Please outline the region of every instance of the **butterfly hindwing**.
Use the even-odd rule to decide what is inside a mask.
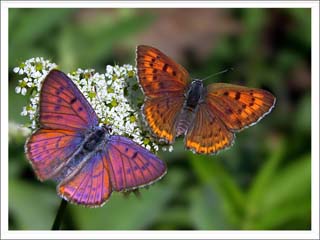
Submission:
[[[40,99],[40,114],[39,121],[42,128],[53,129],[57,129],[75,131],[95,127],[98,123],[98,119],[96,114],[91,106],[70,78],[63,73],[57,70],[51,70],[44,80],[41,90]]]
[[[216,116],[212,112],[204,102],[198,106],[198,110],[192,123],[186,134],[185,139],[185,144],[187,148],[192,150],[195,152],[203,154],[208,154],[215,153],[219,151],[232,145],[234,138],[234,134],[228,130],[222,121]]]
[[[257,122],[264,116],[270,112],[273,107],[275,103],[275,97],[269,92],[265,90],[245,87],[236,85],[221,83],[216,83],[208,86],[206,101],[208,105],[215,115],[221,119],[230,130],[237,131],[242,129]]]
[[[150,128],[153,134],[157,136],[160,139],[164,140],[169,143],[173,143],[176,135],[176,131],[175,124],[177,118],[183,106],[184,100],[184,95],[180,95],[172,97],[166,97],[155,99],[146,99],[144,105],[142,109],[146,122],[147,121]]]
[[[183,94],[190,81],[189,73],[180,65],[174,62],[174,61],[157,49],[149,46],[141,45],[137,47],[137,62],[138,76],[139,82],[143,90],[145,95],[150,98],[155,98],[172,95],[179,94]]]
[[[110,180],[108,165],[105,153],[100,151],[96,153],[82,166],[81,170],[72,176],[67,179],[63,181],[57,186],[57,190],[58,194],[67,200],[74,203],[92,207],[96,206],[100,206],[107,201],[110,196],[112,192],[112,188]]]
[[[162,177],[166,172],[166,167],[165,163],[158,158],[153,154],[144,148],[127,138],[120,136],[115,135],[110,137],[107,147],[106,154],[110,170],[110,176],[113,188],[116,191],[125,191],[130,190],[150,184],[156,181]]]

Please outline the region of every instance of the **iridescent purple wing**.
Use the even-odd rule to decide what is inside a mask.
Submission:
[[[166,167],[165,163],[158,158],[153,154],[146,149],[137,144],[131,140],[127,138],[120,136],[115,135],[111,136],[108,143],[106,152],[109,165],[109,170],[112,186],[115,191],[125,191],[151,184],[156,181],[160,179],[166,172]]]
[[[97,152],[86,162],[85,162],[80,171],[77,172],[61,182],[57,187],[57,191],[60,196],[73,203],[80,204],[91,207],[100,206],[107,201],[110,196],[112,192],[112,187],[110,183],[110,179],[107,158],[106,160],[106,155],[102,152]]]
[[[63,130],[57,130],[39,129],[28,139],[25,146],[27,158],[29,159],[38,178],[42,181],[49,179],[55,176],[60,170],[63,166],[66,161],[74,152],[80,145],[84,138],[75,132]]]
[[[98,119],[96,114],[88,102],[68,76],[57,70],[51,70],[43,82],[40,95],[40,104],[39,115],[40,127],[27,141],[25,146],[26,154],[32,165],[38,178],[42,181],[54,177],[63,168],[64,164],[71,156],[81,144],[84,139],[84,131],[97,125]]]
[[[98,118],[94,110],[70,78],[62,72],[57,70],[52,70],[45,79],[43,83],[40,95],[40,116],[39,120],[42,128],[76,131],[94,127],[98,124]]]

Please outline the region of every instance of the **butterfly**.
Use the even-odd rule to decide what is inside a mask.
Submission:
[[[224,83],[215,83],[208,86],[204,86],[203,81],[198,79],[191,79],[185,68],[175,62],[159,50],[149,46],[141,45],[137,47],[137,55],[136,59],[138,80],[145,97],[142,113],[151,131],[158,139],[170,144],[173,143],[176,137],[183,135],[185,136],[185,146],[194,152],[204,154],[213,154],[232,145],[235,137],[235,133],[258,122],[262,118],[271,111],[275,104],[275,98],[269,91]]]
[[[166,164],[149,151],[128,138],[118,135],[111,135],[112,130],[110,126],[106,125],[99,126],[98,117],[92,107],[69,77],[59,70],[51,70],[43,81],[40,94],[39,118],[40,128],[34,132],[26,142],[25,147],[26,154],[39,180],[53,179],[58,183],[57,188],[58,195],[72,203],[93,207],[100,206],[107,201],[113,191],[128,191],[151,184],[163,177],[166,172]]]

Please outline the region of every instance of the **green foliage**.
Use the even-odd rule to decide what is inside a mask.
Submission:
[[[208,53],[205,60],[188,69],[193,76],[206,76],[232,66],[234,71],[218,76],[219,81],[268,89],[278,98],[273,112],[255,126],[236,134],[235,144],[231,148],[213,156],[196,155],[184,149],[183,140],[179,139],[175,143],[173,152],[162,152],[160,157],[168,164],[168,174],[160,181],[146,189],[142,189],[140,198],[132,194],[127,197],[115,192],[103,208],[91,209],[68,204],[61,229],[112,230],[150,229],[163,230],[189,229],[200,230],[270,230],[300,230],[311,229],[311,84],[310,76],[311,42],[311,9],[291,9],[241,9],[225,10],[231,20],[237,23],[238,29],[234,33],[221,35],[212,43],[212,51]],[[141,44],[157,45],[139,40],[144,39],[143,34],[153,29],[153,23],[161,20],[160,16],[163,12],[155,10],[121,9],[86,10],[76,9],[9,9],[9,72],[22,61],[31,57],[42,56],[58,63],[62,70],[69,71],[79,67],[103,70],[105,65],[120,61],[132,64],[136,45]],[[30,166],[24,155],[24,138],[19,135],[9,143],[9,229],[50,229],[55,217],[60,201],[55,191],[55,186],[52,182],[42,183],[36,180]],[[26,99],[14,93],[17,78],[11,77],[9,88],[9,120],[24,125],[25,119],[19,115]],[[169,44],[179,38],[172,31],[164,44]]]

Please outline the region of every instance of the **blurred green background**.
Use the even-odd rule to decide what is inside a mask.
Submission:
[[[147,189],[142,189],[139,199],[133,193],[126,197],[119,193],[114,193],[108,203],[101,208],[91,209],[68,204],[61,229],[110,229],[117,230],[146,229],[162,230],[257,229],[311,229],[311,27],[311,9],[9,9],[9,57],[10,91],[9,96],[10,122],[22,124],[28,120],[20,115],[21,110],[28,98],[14,93],[18,78],[11,70],[30,57],[42,56],[58,64],[62,70],[68,72],[78,67],[93,68],[103,73],[107,64],[134,64],[135,48],[137,44],[146,44],[157,47],[187,68],[193,77],[203,78],[210,74],[232,67],[234,71],[214,77],[207,82],[225,82],[267,89],[277,97],[275,109],[258,124],[238,134],[233,147],[214,156],[200,156],[184,150],[182,139],[177,140],[173,153],[161,152],[160,157],[168,164],[168,173],[163,179]],[[24,155],[24,137],[10,133],[9,154],[9,229],[50,229],[61,200],[56,194],[54,182],[39,183]]]

